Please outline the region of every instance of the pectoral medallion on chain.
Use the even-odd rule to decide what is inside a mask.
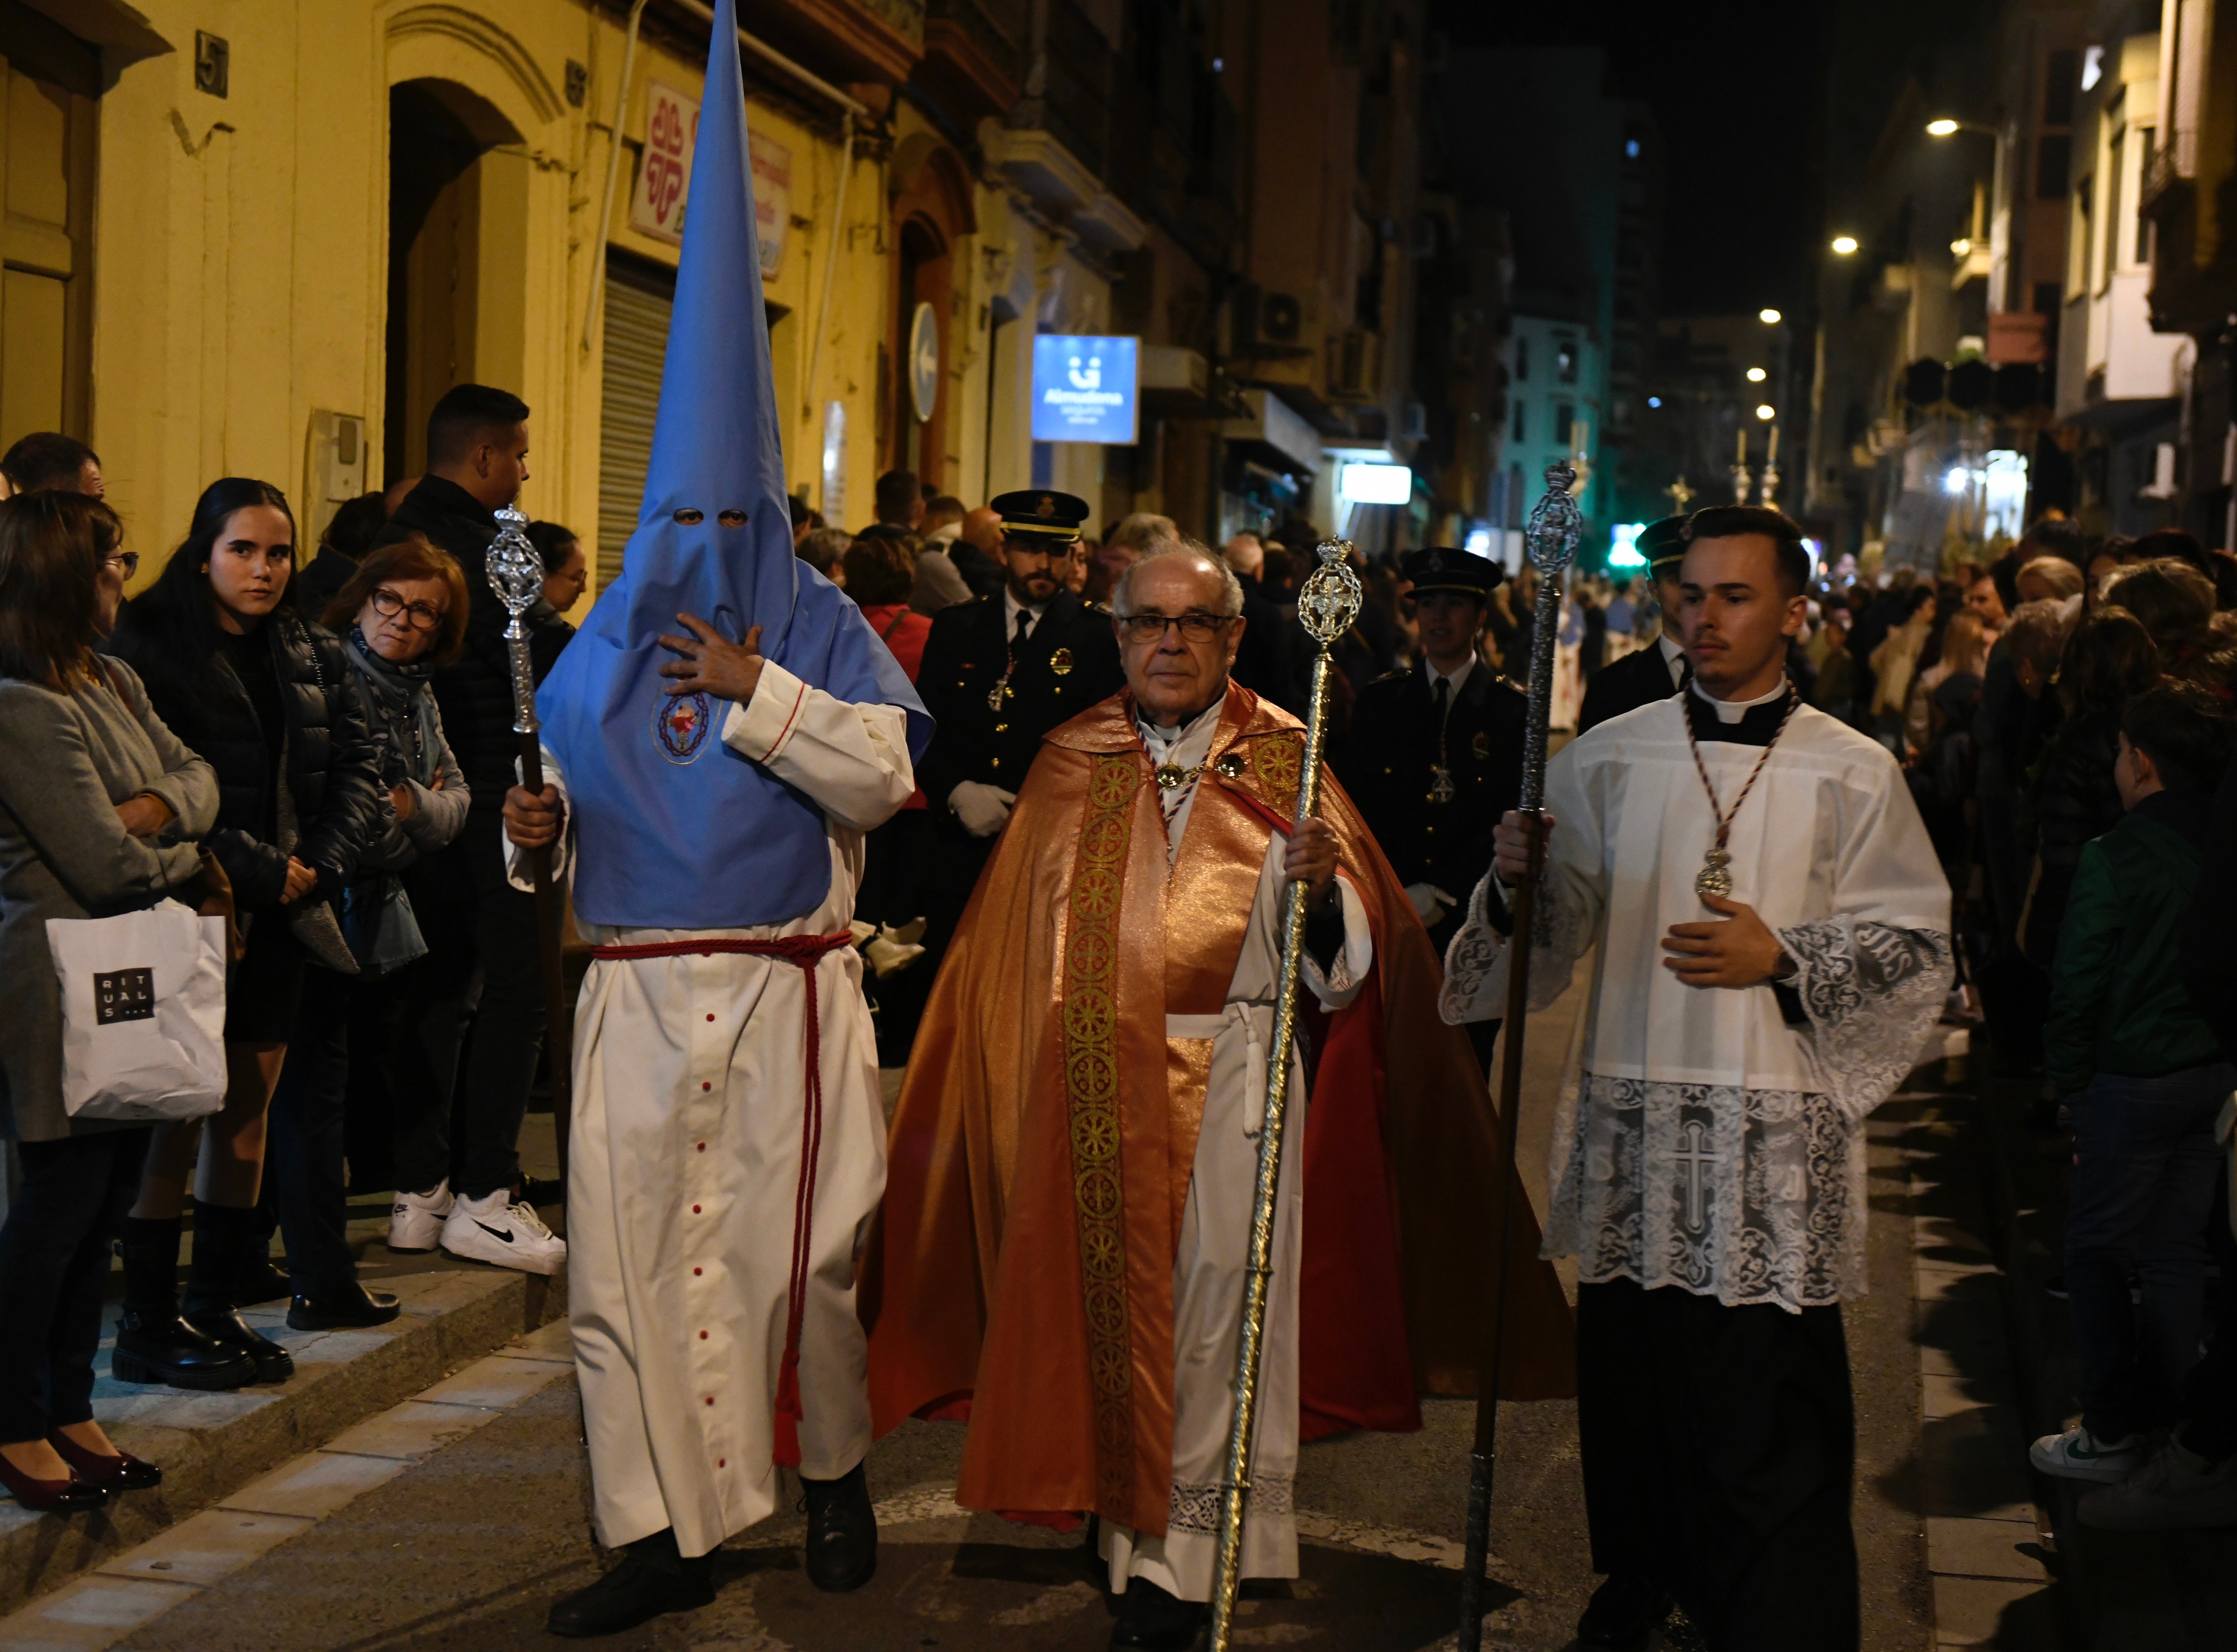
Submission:
[[[1009,675],[1006,671],[1002,677],[995,684],[987,695],[987,702],[990,710],[1000,714],[1006,702],[1014,697],[1014,691],[1010,685]]]
[[[1705,855],[1705,862],[1695,881],[1696,892],[1703,897],[1729,898],[1735,885],[1729,869],[1732,856],[1724,847],[1712,847]]]
[[[1432,768],[1432,783],[1428,796],[1429,801],[1438,803],[1447,803],[1452,802],[1456,794],[1449,770],[1440,763]]]

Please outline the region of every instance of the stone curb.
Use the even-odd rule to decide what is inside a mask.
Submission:
[[[512,1340],[565,1315],[566,1272],[550,1278],[469,1265],[379,1279],[402,1299],[403,1312],[391,1324],[367,1331],[301,1332],[287,1328],[284,1304],[245,1311],[243,1318],[294,1356],[297,1374],[287,1383],[212,1394],[118,1383],[109,1373],[109,1343],[105,1340],[97,1366],[95,1414],[121,1448],[160,1464],[166,1477],[158,1490],[116,1496],[102,1511],[82,1517],[45,1516],[0,1503],[0,1616],[68,1583],[201,1510],[215,1505],[267,1470],[319,1447]]]

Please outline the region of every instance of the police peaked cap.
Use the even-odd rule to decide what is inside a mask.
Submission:
[[[1052,545],[1068,545],[1080,539],[1082,525],[1091,514],[1091,506],[1077,496],[1053,490],[1028,489],[1007,492],[990,499],[989,506],[1000,518],[1004,534],[1030,538]]]
[[[1633,547],[1647,563],[1651,570],[1659,571],[1666,565],[1681,560],[1687,547],[1686,531],[1690,518],[1684,515],[1664,518],[1641,529]]]
[[[1442,592],[1467,595],[1483,601],[1505,576],[1503,565],[1485,557],[1449,547],[1430,547],[1407,552],[1402,559],[1402,575],[1410,583],[1412,597]]]

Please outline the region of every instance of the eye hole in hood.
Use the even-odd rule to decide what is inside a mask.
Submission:
[[[693,507],[683,507],[673,512],[673,520],[680,525],[688,526],[699,525],[704,520],[703,512]]]
[[[744,526],[748,519],[747,512],[742,509],[732,508],[719,512],[717,518],[718,525],[727,528],[736,528]]]

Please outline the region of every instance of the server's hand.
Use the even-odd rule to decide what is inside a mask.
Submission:
[[[1283,872],[1291,882],[1303,882],[1308,886],[1310,904],[1316,909],[1324,905],[1332,892],[1337,863],[1337,847],[1333,831],[1325,821],[1314,816],[1294,828],[1284,849]]]
[[[1554,816],[1543,811],[1532,821],[1517,810],[1508,810],[1495,830],[1494,867],[1500,882],[1512,888],[1534,870],[1542,870],[1546,849],[1555,824]]]
[[[1442,921],[1448,909],[1456,903],[1456,897],[1435,885],[1425,882],[1405,885],[1403,889],[1424,928],[1433,928]]]
[[[1671,926],[1662,945],[1670,955],[1662,961],[1687,986],[1746,988],[1771,981],[1785,950],[1778,936],[1750,906],[1727,898],[1704,895],[1701,899],[1712,910],[1730,915],[1724,922],[1682,923]]]
[[[967,781],[959,783],[949,792],[948,805],[968,834],[975,837],[987,837],[1000,831],[1006,821],[1017,794],[992,785]]]

